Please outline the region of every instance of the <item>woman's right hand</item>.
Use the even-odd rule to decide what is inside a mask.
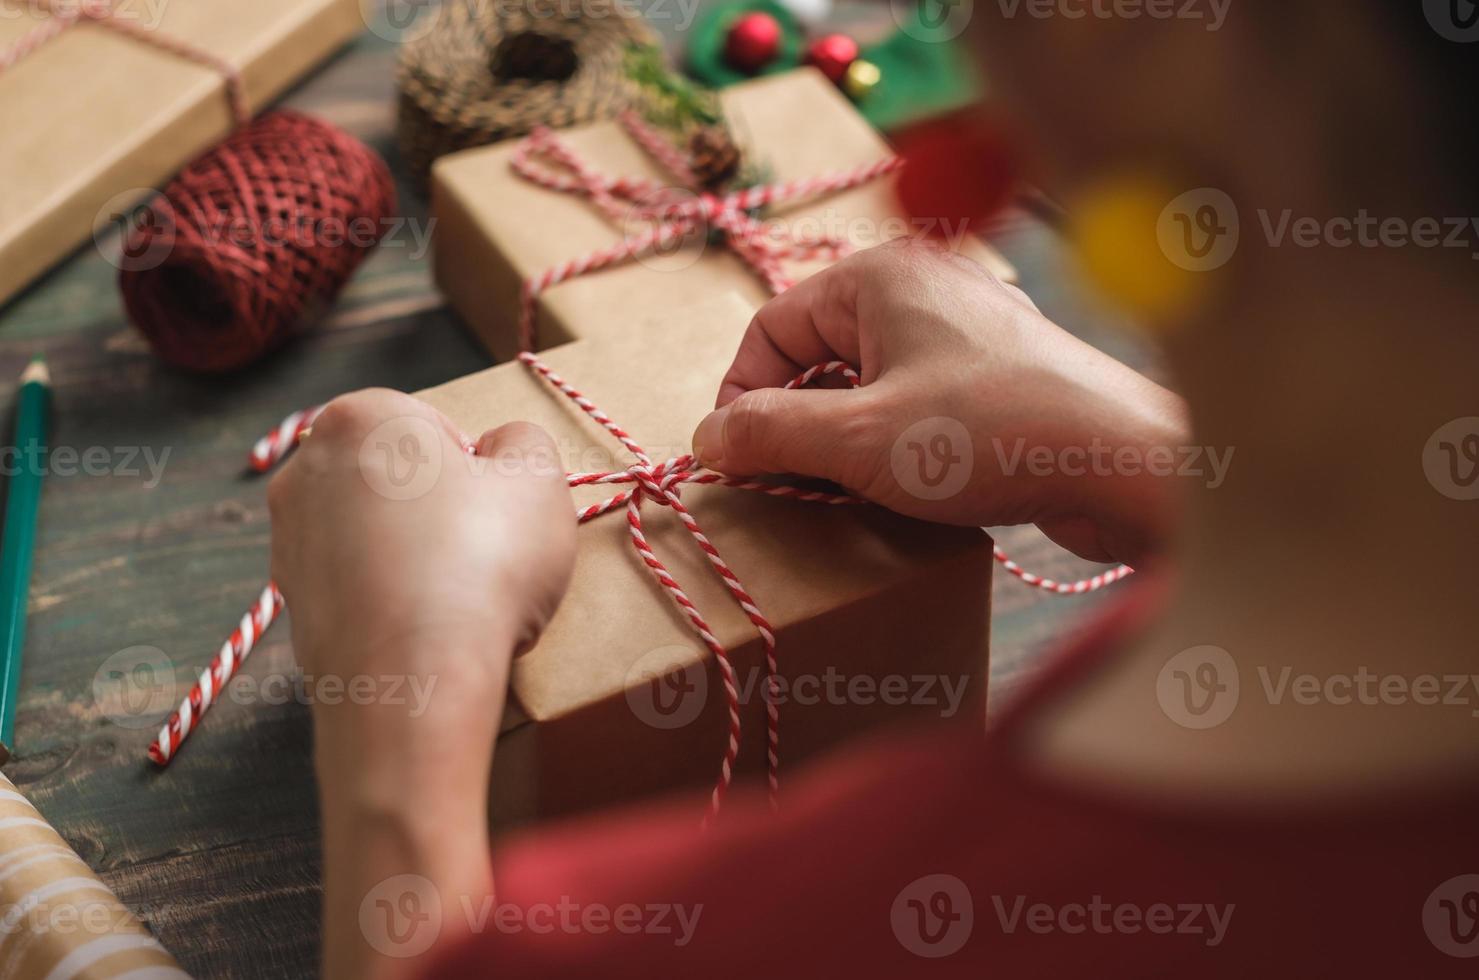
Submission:
[[[791,473],[828,479],[897,512],[937,522],[986,526],[1035,523],[1060,544],[1091,560],[1136,562],[1154,551],[1164,533],[1172,499],[1166,480],[1143,471],[1148,452],[1162,446],[1159,458],[1187,443],[1185,408],[1176,396],[1047,321],[1021,290],[997,280],[975,263],[928,243],[904,239],[854,255],[777,296],[757,313],[722,384],[716,408],[694,432],[695,451],[703,463],[726,474]],[[859,368],[862,388],[782,390],[783,386],[813,364],[839,359]]]

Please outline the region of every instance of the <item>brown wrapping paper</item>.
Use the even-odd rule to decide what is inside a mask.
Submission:
[[[433,168],[432,209],[439,225],[433,251],[436,281],[451,303],[497,359],[506,359],[516,352],[521,283],[527,277],[617,241],[621,233],[585,198],[536,187],[508,166],[515,140],[445,156]],[[814,69],[806,68],[733,86],[722,93],[726,115],[750,160],[779,182],[872,164],[892,151],[838,90]],[[633,321],[732,291],[759,305],[770,295],[760,278],[725,246],[694,244],[680,253],[652,261],[635,261],[558,284],[542,295],[536,325],[538,348],[553,347],[577,338],[599,338],[620,333]],[[799,230],[838,234],[862,248],[917,230],[899,211],[889,176],[852,190],[780,208],[772,216]],[[561,138],[596,171],[606,175],[672,180],[616,122],[604,122],[561,132]],[[958,241],[959,249],[1004,279],[1015,279],[1013,268],[996,251],[972,236]],[[823,267],[824,262],[787,263],[788,274],[798,280]]]
[[[983,703],[992,565],[990,541],[982,531],[923,524],[868,506],[836,506],[779,499],[732,488],[688,486],[682,491],[685,502],[777,630],[780,672],[794,689],[781,703],[782,782],[808,756],[886,721],[971,714]],[[495,757],[493,803],[496,824],[563,813],[679,787],[692,791],[696,818],[718,773],[727,731],[724,697],[716,666],[668,594],[654,581],[634,550],[622,511],[580,526],[576,569],[568,595],[538,645],[515,664],[511,704]],[[689,451],[692,430],[709,408],[754,307],[730,295],[684,311],[546,352],[544,360],[630,432],[657,462]],[[567,470],[622,470],[633,462],[616,442],[566,398],[519,363],[511,362],[418,394],[473,434],[516,418],[534,421],[554,435]],[[764,773],[763,650],[758,636],[670,508],[644,503],[647,539],[731,653],[745,698],[740,773]],[[881,692],[886,678],[893,694],[835,694],[853,677]],[[577,488],[577,505],[611,496],[614,488]],[[945,706],[941,677],[961,693],[955,712]],[[907,704],[900,704],[899,683],[908,683]],[[836,677],[831,695],[818,687]]]
[[[0,77],[0,126],[7,148],[0,163],[0,303],[90,237],[97,222],[111,220],[104,210],[123,212],[229,133],[234,123],[221,76],[216,71],[92,24],[81,24],[29,54]],[[212,52],[240,69],[252,108],[259,109],[365,27],[357,0],[121,0],[117,7],[139,23]],[[42,23],[33,4],[24,0],[0,0],[0,50]]]
[[[93,980],[127,976],[144,980],[189,980],[185,972],[5,777],[0,775],[0,980],[48,980],[66,978]]]

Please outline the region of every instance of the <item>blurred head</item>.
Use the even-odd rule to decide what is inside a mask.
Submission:
[[[992,91],[1006,106],[1026,138],[1030,175],[1064,198],[1111,171],[1148,171],[1184,187],[1215,186],[1256,207],[1322,208],[1338,214],[1365,208],[1390,214],[1469,215],[1479,213],[1479,183],[1470,175],[1479,157],[1479,137],[1470,108],[1479,76],[1479,45],[1454,39],[1479,35],[1479,10],[1471,0],[1123,0],[975,0],[971,25]]]

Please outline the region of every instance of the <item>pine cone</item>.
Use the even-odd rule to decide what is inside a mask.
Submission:
[[[739,173],[741,162],[741,151],[723,126],[705,126],[694,131],[689,139],[690,168],[704,189],[715,192],[720,190]]]

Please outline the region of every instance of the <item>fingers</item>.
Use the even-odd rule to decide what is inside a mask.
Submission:
[[[743,393],[705,418],[694,433],[694,450],[701,464],[727,474],[741,476],[763,473],[790,473],[824,478],[855,487],[862,476],[857,466],[867,455],[858,451],[870,434],[871,400],[868,390],[790,390],[766,388]]]
[[[540,481],[557,483],[565,487],[565,471],[553,438],[541,427],[528,422],[514,421],[484,432],[475,442],[475,455],[493,461],[496,472],[505,475],[528,476]]]
[[[302,449],[331,448],[342,443],[357,449],[358,443],[379,426],[396,419],[424,419],[459,446],[464,438],[459,428],[440,412],[411,395],[385,388],[372,388],[356,391],[336,398],[327,405],[315,420],[310,437],[303,442]]]
[[[758,389],[782,387],[809,367],[834,359],[859,364],[859,340],[855,313],[857,292],[865,269],[871,262],[864,252],[816,274],[767,302],[755,315],[722,382],[716,405],[724,406],[744,392]]]
[[[514,534],[500,544],[507,556],[518,555],[519,581],[510,594],[522,594],[515,653],[521,653],[531,647],[560,604],[572,574],[576,544],[575,508],[554,439],[539,426],[525,422],[512,422],[483,433],[476,443],[476,456],[490,460],[492,469],[501,479],[484,485],[493,498],[487,505],[512,509]]]
[[[886,332],[909,327],[895,316],[910,297],[932,292],[956,296],[965,285],[988,281],[1016,303],[1035,309],[1026,294],[995,279],[978,264],[925,239],[901,238],[856,254],[812,276],[767,302],[752,320],[719,391],[715,406],[724,406],[746,391],[783,386],[808,368],[825,361],[842,360],[861,370],[865,385],[872,382],[886,366],[879,363],[879,337]]]
[[[514,421],[483,433],[476,443],[476,456],[489,461],[489,465],[475,468],[476,473],[490,472],[501,478],[500,485],[491,492],[504,498],[516,493],[531,509],[529,519],[538,525],[551,520],[573,527],[574,506],[565,474],[565,468],[553,438],[541,427],[528,422]],[[542,533],[543,528],[530,528]]]

